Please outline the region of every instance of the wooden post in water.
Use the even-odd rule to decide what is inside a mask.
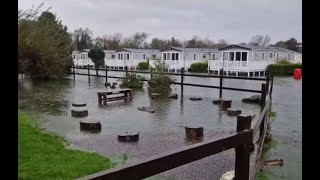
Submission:
[[[222,99],[222,92],[223,78],[223,68],[221,68],[220,71],[220,79],[219,92],[219,98]]]
[[[249,144],[242,144],[235,148],[236,152],[235,165],[235,180],[249,180],[250,159],[250,155]],[[244,130],[252,128],[251,127],[251,120],[252,120],[251,116],[241,114],[237,116],[237,132],[240,132]]]
[[[182,67],[181,70],[181,97],[183,94],[183,90],[184,76],[184,67]]]
[[[108,78],[107,75],[108,77],[107,73],[108,75],[107,64],[105,67],[105,81],[107,84],[108,80]]]
[[[261,84],[261,98],[260,102],[261,110],[262,111],[264,107],[266,98],[267,88],[266,90],[267,85],[265,84]]]
[[[128,77],[128,66],[125,66],[125,73],[127,79]]]
[[[89,64],[87,65],[88,75],[88,81],[90,84],[90,71]]]
[[[271,76],[267,75],[266,80],[266,96],[269,92],[270,82],[270,77]]]
[[[150,79],[153,79],[153,70],[154,69],[150,68]]]
[[[73,69],[73,78],[75,81],[75,70],[74,63],[72,67]]]
[[[271,77],[271,82],[270,93],[269,91],[270,97],[272,95],[273,85],[274,78],[272,74]]]

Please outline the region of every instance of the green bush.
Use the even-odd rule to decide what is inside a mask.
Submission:
[[[121,80],[120,86],[121,88],[123,87],[130,88],[139,89],[143,88],[144,81],[143,83],[144,77],[143,77],[139,75],[129,73],[127,78]]]
[[[289,75],[289,76],[293,75],[295,69],[302,69],[302,64],[290,64],[278,63],[276,64],[271,64],[267,66],[266,70],[268,73],[269,74],[275,76],[284,76]]]
[[[140,62],[138,65],[138,69],[141,70],[148,70],[149,69],[149,65],[148,62]]]
[[[208,70],[208,63],[206,62],[202,62],[198,63],[195,63],[191,64],[191,68],[190,71],[193,72],[207,72]]]
[[[171,84],[175,81],[168,75],[163,73],[165,69],[168,69],[168,65],[165,62],[158,59],[156,59],[155,64],[155,68],[154,68],[157,73],[158,74],[153,74],[153,78],[148,81],[148,91],[150,94],[153,93],[159,93],[160,97],[166,97],[170,94],[171,90]]]

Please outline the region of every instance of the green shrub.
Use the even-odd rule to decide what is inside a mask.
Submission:
[[[266,71],[271,75],[276,76],[280,76],[285,75],[283,76],[289,75],[289,76],[293,75],[295,69],[302,69],[302,64],[288,64],[279,63],[275,64],[271,64],[267,66]]]
[[[163,74],[164,70],[168,69],[168,65],[165,62],[158,59],[156,59],[155,64],[155,68],[154,68],[157,73],[158,74],[153,74],[152,79],[151,78],[148,82],[148,91],[150,94],[153,93],[160,93],[158,94],[162,97],[167,97],[171,91],[171,85],[174,81],[169,75],[165,74]]]
[[[282,59],[278,61],[277,64],[292,64],[292,63],[285,59]]]
[[[149,69],[149,65],[148,62],[140,62],[138,65],[138,69],[141,70],[148,70]]]
[[[193,72],[207,72],[208,70],[208,63],[206,62],[202,62],[198,63],[195,63],[191,64],[191,68],[190,71]]]
[[[127,77],[127,78],[121,80],[120,86],[122,89],[122,87],[138,89],[144,88],[143,87],[144,82],[143,81],[145,78],[139,75],[129,73]]]

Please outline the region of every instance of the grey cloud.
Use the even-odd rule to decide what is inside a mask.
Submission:
[[[225,0],[221,1],[205,0],[113,0],[48,0],[44,2],[46,6],[52,6],[52,11],[67,25],[70,30],[81,27],[87,27],[91,29],[95,36],[119,32],[126,36],[134,33],[138,31],[142,31],[150,33],[151,37],[170,38],[173,36],[178,39],[189,39],[194,35],[198,35],[202,37],[206,36],[215,41],[221,39],[225,39],[231,43],[248,42],[253,34],[270,34],[273,43],[280,40],[285,40],[291,37],[295,37],[298,41],[302,41],[302,0]],[[18,0],[18,7],[23,9],[30,8],[32,4],[38,5],[43,1],[35,0]]]

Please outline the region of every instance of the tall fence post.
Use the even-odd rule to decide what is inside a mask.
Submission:
[[[125,77],[128,78],[128,66],[125,66]]]
[[[261,101],[260,99],[261,112],[263,110],[265,103],[267,90],[266,87],[267,89],[267,85],[265,84],[261,84]]]
[[[107,64],[105,67],[105,81],[107,84],[108,80],[108,75]]]
[[[266,94],[270,93],[269,92],[270,82],[270,75],[267,75],[266,80]]]
[[[272,74],[271,76],[271,80],[270,83],[271,81],[270,93],[269,91],[270,97],[272,95],[273,85],[274,78]]]
[[[88,75],[88,81],[90,84],[90,71],[89,64],[87,65]]]
[[[150,68],[150,78],[153,79],[153,70],[154,69]]]
[[[181,70],[181,96],[183,94],[183,90],[184,76],[184,67],[182,67]]]
[[[222,93],[223,79],[223,68],[221,68],[220,71],[220,76],[219,80],[220,78],[219,92],[219,98],[222,99]]]
[[[75,68],[74,63],[72,67],[73,71],[73,78],[75,81]]]
[[[235,148],[236,152],[235,165],[235,180],[249,180],[250,159],[250,155],[249,144],[244,144],[240,145]],[[252,117],[248,115],[243,115],[241,114],[237,116],[237,132],[240,132],[244,130],[252,128],[251,127],[251,123]]]

